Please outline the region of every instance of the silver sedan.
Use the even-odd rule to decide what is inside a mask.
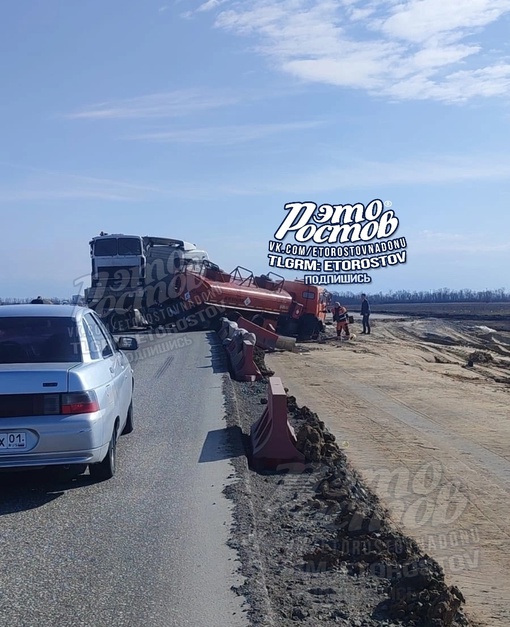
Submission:
[[[0,468],[55,466],[60,468],[83,469],[88,465],[91,476],[97,480],[109,479],[115,474],[116,446],[119,435],[133,431],[133,371],[124,350],[137,350],[137,339],[126,337],[114,339],[94,312],[87,308],[68,305],[37,305],[0,305]]]

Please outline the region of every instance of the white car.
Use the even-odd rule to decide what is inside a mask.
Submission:
[[[0,468],[56,466],[84,470],[88,464],[90,475],[97,480],[109,479],[115,474],[116,446],[119,435],[133,431],[133,370],[123,350],[137,350],[137,339],[127,337],[113,338],[96,314],[88,308],[69,305],[38,305],[8,305],[0,307]]]

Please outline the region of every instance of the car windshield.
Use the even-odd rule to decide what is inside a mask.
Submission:
[[[59,317],[19,317],[0,317],[0,364],[25,363],[59,363],[78,362],[82,360],[81,347],[76,322],[73,318]]]

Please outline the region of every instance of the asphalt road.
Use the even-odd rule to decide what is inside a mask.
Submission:
[[[13,627],[186,627],[234,627],[248,625],[242,599],[229,589],[242,583],[237,574],[237,554],[227,547],[231,521],[229,503],[222,494],[223,486],[234,478],[229,458],[236,453],[225,428],[222,387],[225,364],[222,352],[213,333],[170,334],[154,342],[139,334],[141,342],[134,367],[136,379],[135,408],[135,431],[119,440],[116,476],[110,481],[93,485],[87,473],[72,481],[61,482],[40,473],[0,473],[0,626]]]

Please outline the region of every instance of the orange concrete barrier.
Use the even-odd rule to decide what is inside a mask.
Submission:
[[[258,470],[277,470],[282,467],[296,471],[302,471],[305,466],[305,456],[296,447],[296,438],[294,430],[288,421],[287,412],[287,396],[280,377],[270,377],[268,389],[268,403],[262,416],[252,425],[250,433],[251,445],[251,466]]]

